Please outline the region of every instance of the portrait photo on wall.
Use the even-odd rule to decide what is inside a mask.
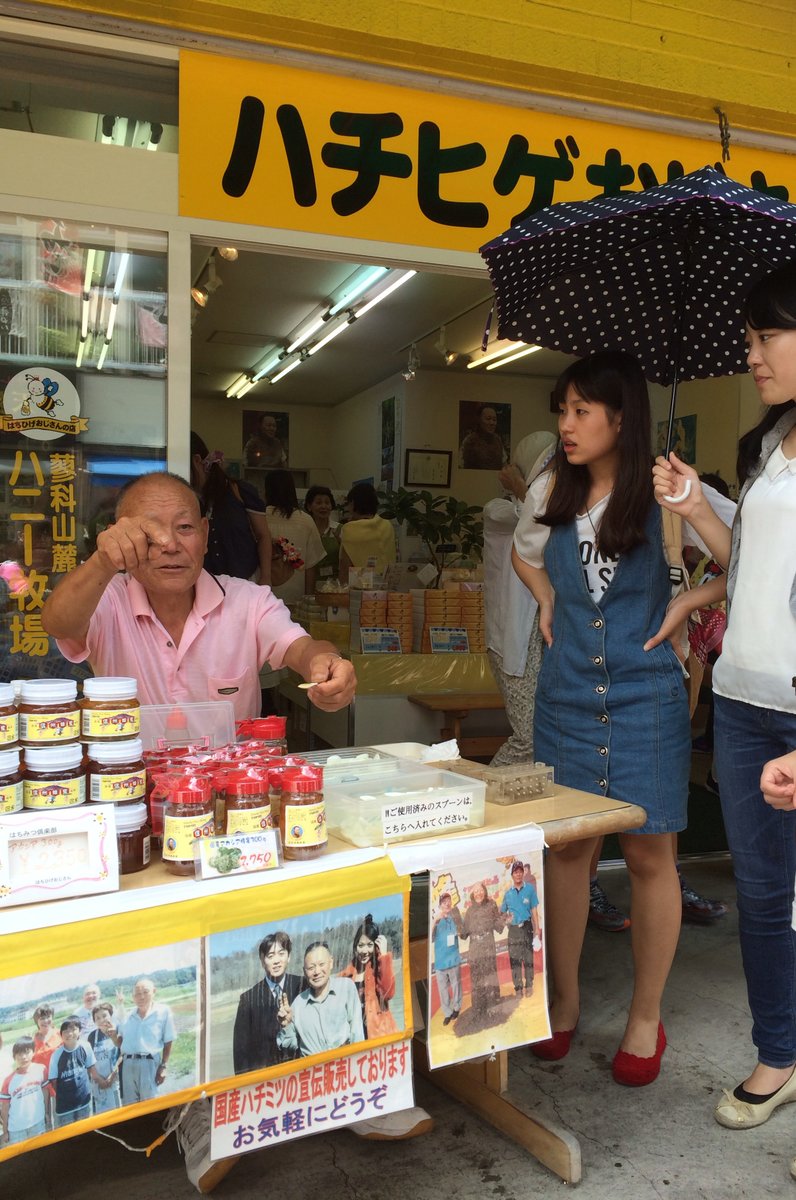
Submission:
[[[470,401],[459,401],[459,443],[458,464],[460,468],[498,471],[509,462],[511,439],[511,404],[489,404]]]
[[[196,940],[117,955],[0,981],[0,1113],[9,1141],[16,1142],[126,1106],[154,1100],[201,1083],[198,1054],[200,1022],[197,983],[201,950]]]
[[[683,462],[693,466],[696,462],[696,450],[697,418],[696,414],[675,417],[673,428],[671,448]],[[665,454],[666,442],[668,430],[668,421],[659,421],[657,427],[657,443],[656,454]]]
[[[395,895],[213,935],[206,940],[208,995],[207,1068],[209,1079],[220,1079],[310,1057],[406,1029],[403,980],[405,953],[403,895]]]
[[[550,1037],[544,957],[542,846],[519,840],[512,854],[453,865],[430,875],[429,940],[429,986],[427,1040],[430,1066],[437,1068]]]
[[[286,467],[289,461],[289,414],[284,412],[242,410],[242,436],[243,458],[245,467],[256,467],[270,469]]]

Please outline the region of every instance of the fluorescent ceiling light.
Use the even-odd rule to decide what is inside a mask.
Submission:
[[[301,357],[297,357],[280,371],[270,379],[270,383],[274,384],[299,365],[300,365],[302,361]]]
[[[310,357],[316,353],[335,337],[346,329],[351,322],[348,318],[346,318],[333,327],[328,334],[318,342],[313,345],[309,350]]]
[[[105,340],[97,362],[97,370],[100,371],[103,367],[109,346],[109,342]]]
[[[286,355],[285,351],[279,351],[266,360],[263,366],[257,369],[251,378],[254,383],[257,382],[281,363]]]
[[[306,326],[288,346],[286,353],[290,354],[311,338],[317,331],[323,327],[326,322],[326,311],[322,312]]]
[[[81,338],[78,348],[75,365],[77,369],[81,366],[86,346],[86,338]]]
[[[110,341],[112,337],[117,312],[119,305],[117,300],[114,300],[112,305],[105,336],[108,341]]]
[[[494,370],[542,349],[542,347],[535,345],[530,345],[519,351],[492,363],[485,368],[488,371]]]
[[[118,301],[126,272],[130,261],[130,254],[125,252],[120,255],[113,291],[113,297],[115,301]]]
[[[525,343],[521,341],[516,341],[504,340],[504,341],[490,343],[486,352],[471,360],[467,365],[468,369],[473,369],[497,358],[510,353],[523,347]]]
[[[254,385],[254,381],[249,379],[248,378],[244,384],[237,393],[236,398],[241,398],[251,390]]]
[[[90,291],[93,275],[96,251],[93,247],[87,250],[83,289],[84,295]]]
[[[356,317],[359,319],[375,306],[405,283],[416,274],[416,270],[410,270],[400,275],[385,288],[363,306],[356,311]]]
[[[353,282],[345,284],[343,290],[335,304],[329,310],[329,315],[333,316],[351,305],[353,301],[364,293],[388,271],[388,267],[367,268],[362,275],[352,277]]]
[[[249,381],[249,376],[244,374],[239,376],[227,390],[226,395],[227,399],[237,398],[241,390]]]

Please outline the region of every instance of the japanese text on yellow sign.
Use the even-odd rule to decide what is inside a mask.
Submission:
[[[185,216],[471,252],[514,222],[552,203],[645,189],[709,164],[721,167],[719,140],[689,138],[330,75],[187,52],[180,57],[180,213]],[[784,199],[796,191],[796,164],[792,158],[771,152],[738,148],[724,169],[737,181]]]

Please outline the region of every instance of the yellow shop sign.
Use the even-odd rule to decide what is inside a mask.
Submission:
[[[708,164],[722,168],[718,138],[691,138],[332,75],[184,51],[180,71],[180,213],[185,216],[403,244],[472,251],[516,221],[552,203],[646,189]],[[789,155],[735,147],[725,169],[735,180],[786,200],[796,190],[796,160]]]

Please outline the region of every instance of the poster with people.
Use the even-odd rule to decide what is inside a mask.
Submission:
[[[458,464],[459,468],[498,471],[509,462],[511,441],[511,405],[504,403],[482,403],[470,401],[459,401],[459,447]]]
[[[106,1117],[115,1109],[159,1099],[201,1083],[199,1052],[199,999],[197,989],[200,955],[198,940],[72,964],[0,982],[0,1147],[29,1140],[53,1130],[97,1117]]]
[[[403,895],[392,895],[212,935],[207,940],[207,1079],[214,1080],[315,1057],[402,1032],[407,1028],[404,994],[404,968],[406,961]]]
[[[430,1067],[437,1068],[550,1037],[544,957],[544,897],[541,831],[514,831],[507,844],[493,846],[493,853],[473,861],[447,858],[444,867],[430,873],[428,1010],[426,1035]]]
[[[244,466],[268,469],[284,468],[288,466],[289,444],[289,414],[285,412],[263,412],[259,410],[244,410],[242,414],[242,439]]]

